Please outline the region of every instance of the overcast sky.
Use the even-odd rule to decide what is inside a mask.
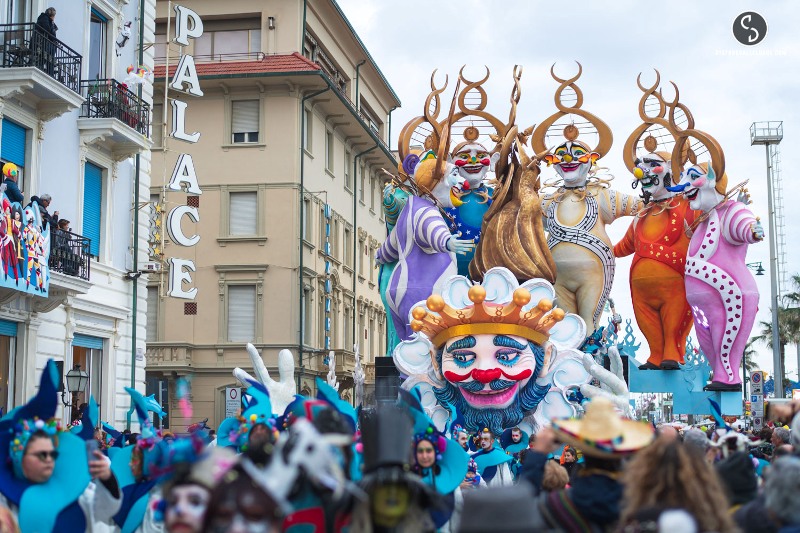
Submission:
[[[781,147],[785,205],[786,263],[789,274],[800,271],[800,208],[800,200],[794,196],[800,189],[792,179],[800,145],[800,13],[792,0],[763,2],[718,0],[702,2],[683,0],[664,2],[617,0],[610,2],[576,0],[569,2],[510,0],[403,0],[337,0],[404,105],[393,113],[393,149],[402,125],[419,114],[428,91],[430,73],[437,68],[454,79],[464,63],[472,80],[481,75],[486,64],[493,74],[487,84],[491,110],[506,118],[513,65],[523,65],[522,92],[517,118],[522,127],[541,122],[555,111],[553,96],[557,84],[548,74],[551,63],[562,77],[572,76],[580,60],[584,72],[578,83],[585,96],[584,108],[601,117],[614,131],[614,146],[601,161],[616,177],[612,187],[630,193],[631,176],[624,168],[621,151],[628,134],[639,124],[637,106],[641,93],[634,82],[641,71],[645,82],[654,81],[653,67],[660,69],[663,84],[672,79],[681,89],[681,100],[691,108],[698,128],[712,134],[724,148],[730,185],[749,178],[753,201],[751,208],[763,221],[768,232],[765,147],[750,145],[749,128],[754,121],[784,120],[784,137]],[[767,36],[756,46],[743,46],[734,39],[731,26],[740,13],[755,10],[768,22]],[[762,295],[758,320],[769,320],[769,248],[767,242],[749,247],[748,262],[762,261],[768,274],[757,278]],[[619,260],[612,296],[624,318],[633,318],[628,285],[629,258]],[[620,240],[630,221],[621,219],[608,229],[613,242]],[[796,347],[788,348],[787,375],[797,380]],[[772,372],[771,352],[759,345],[759,366]],[[543,178],[554,176],[553,168],[543,168]],[[647,359],[645,341],[637,357]]]

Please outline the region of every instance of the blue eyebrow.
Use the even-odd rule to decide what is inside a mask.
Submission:
[[[449,354],[456,350],[463,349],[472,348],[476,346],[476,339],[470,335],[463,338],[453,342],[446,350]]]
[[[519,350],[525,350],[526,346],[516,341],[510,337],[505,335],[495,335],[493,339],[493,345],[498,346],[512,348]]]

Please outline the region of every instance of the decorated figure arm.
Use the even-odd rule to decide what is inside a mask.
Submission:
[[[375,257],[377,265],[394,263],[399,259],[399,255],[397,239],[397,230],[393,229],[389,234],[387,238],[377,251]]]
[[[473,240],[457,239],[451,236],[447,242],[446,246],[447,250],[453,252],[457,254],[466,254],[474,248],[475,244]]]
[[[627,257],[635,252],[635,231],[636,219],[630,225],[625,235],[613,248],[614,257]]]
[[[621,358],[617,348],[613,346],[608,349],[611,372],[598,365],[592,356],[588,354],[584,355],[583,363],[586,370],[600,382],[600,387],[589,384],[580,385],[581,393],[588,398],[604,397],[608,399],[626,416],[630,416],[629,389],[623,378],[623,370]]]
[[[260,382],[266,387],[270,394],[273,411],[277,413],[282,413],[293,399],[298,390],[294,378],[294,361],[291,351],[284,349],[279,352],[278,363],[279,377],[278,382],[272,379],[258,351],[252,344],[248,343],[246,348],[252,362],[257,377],[251,376],[248,372],[238,367],[234,369],[233,374],[242,384],[247,384],[247,380],[252,380]]]
[[[724,229],[723,234],[726,240],[734,245],[751,244],[763,240],[764,236],[764,229],[760,222],[744,204],[738,203],[729,211],[727,223]]]
[[[638,196],[617,191],[613,191],[613,195],[610,191],[606,191],[609,197],[611,211],[610,218],[605,222],[609,223],[619,218],[626,216],[634,216],[644,205],[643,200]],[[603,214],[608,216],[608,213]]]

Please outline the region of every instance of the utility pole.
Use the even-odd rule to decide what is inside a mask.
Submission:
[[[772,332],[773,370],[775,385],[775,398],[784,398],[783,376],[784,372],[781,356],[781,350],[779,326],[779,293],[778,288],[779,274],[779,242],[778,235],[780,230],[776,213],[776,199],[774,178],[777,155],[777,148],[783,137],[782,121],[770,121],[766,122],[754,122],[750,127],[751,145],[764,145],[766,152],[769,223],[770,267],[771,288],[770,303],[772,310]],[[772,145],[775,149],[771,150]]]

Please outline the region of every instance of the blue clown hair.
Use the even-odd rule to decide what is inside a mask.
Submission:
[[[478,409],[468,404],[460,391],[458,386],[446,381],[443,387],[439,388],[434,387],[433,391],[438,402],[443,405],[452,404],[458,414],[463,418],[464,426],[468,431],[476,431],[483,428],[489,428],[493,434],[498,435],[502,433],[504,429],[516,426],[521,422],[528,412],[534,411],[550,389],[550,385],[540,385],[536,383],[544,365],[545,352],[544,348],[532,342],[527,343],[535,356],[536,367],[530,379],[525,387],[521,388],[509,407],[502,409],[487,408],[483,409]],[[441,369],[443,349],[437,352],[437,361]],[[491,383],[490,387],[495,390],[506,384],[496,383]],[[502,343],[504,336],[499,336],[494,344]]]

